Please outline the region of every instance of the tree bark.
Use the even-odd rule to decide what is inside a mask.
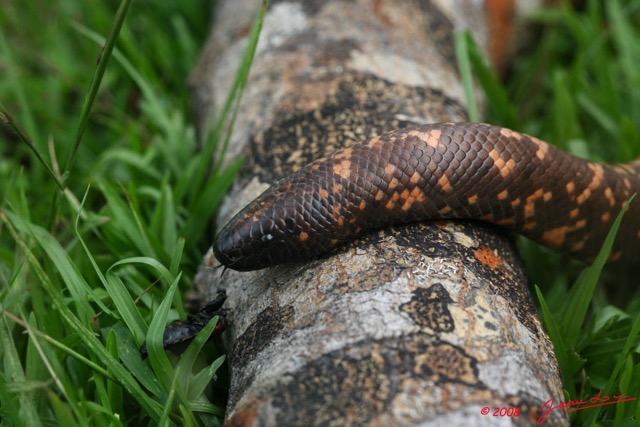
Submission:
[[[547,400],[562,401],[562,385],[552,346],[541,325],[512,242],[499,229],[477,222],[436,222],[383,229],[370,234],[316,261],[245,273],[227,271],[222,278],[210,251],[196,279],[205,298],[225,288],[231,328],[225,333],[232,375],[226,426],[384,425],[528,425],[536,423]],[[297,2],[273,1],[267,13],[260,43],[235,126],[228,156],[245,155],[244,166],[218,217],[218,227],[278,178],[329,152],[378,134],[410,125],[444,121],[466,121],[465,102],[456,66],[453,41],[454,29],[471,27],[479,44],[487,44],[487,27],[477,2],[326,0]],[[197,126],[201,135],[211,108],[219,110],[238,63],[257,4],[252,0],[217,3],[213,34],[191,79]],[[567,425],[566,414],[554,410],[546,422],[552,425]],[[514,408],[501,417],[493,416],[495,408]]]

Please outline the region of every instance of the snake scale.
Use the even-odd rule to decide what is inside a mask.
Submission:
[[[551,248],[587,262],[595,257],[614,220],[624,204],[640,187],[640,161],[614,166],[591,162],[572,156],[536,138],[501,127],[471,123],[441,123],[408,128],[382,135],[315,161],[277,182],[237,214],[217,235],[213,247],[216,258],[227,267],[241,271],[256,270],[283,263],[313,259],[370,230],[390,225],[437,219],[475,219],[487,221],[509,229]],[[640,201],[636,200],[625,215],[609,260],[630,263],[640,259]]]

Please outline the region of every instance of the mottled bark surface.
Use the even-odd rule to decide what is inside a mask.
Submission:
[[[441,222],[391,228],[375,232],[319,260],[246,273],[228,271],[222,279],[209,252],[197,278],[204,299],[220,288],[227,289],[231,327],[226,333],[232,379],[227,425],[411,425],[427,423],[457,425],[534,425],[547,399],[562,400],[562,389],[552,347],[541,326],[511,240],[495,228],[472,222]],[[380,133],[414,124],[466,120],[463,92],[456,69],[452,35],[455,28],[472,27],[480,43],[486,42],[482,11],[472,10],[473,2],[423,1],[276,1],[270,5],[252,72],[238,116],[229,156],[245,155],[245,164],[219,215],[218,224],[223,225],[232,215],[276,179],[333,150]],[[237,66],[256,5],[250,1],[219,2],[213,34],[192,80],[198,125],[201,132],[211,111],[220,107]],[[494,407],[520,408],[518,417],[492,417]],[[558,411],[546,423],[561,425],[568,421]],[[491,409],[487,416],[480,413],[485,406]]]

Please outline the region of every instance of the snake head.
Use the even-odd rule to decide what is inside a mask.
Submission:
[[[257,216],[247,215],[246,211],[250,209],[251,205],[235,216],[218,234],[213,245],[213,250],[217,260],[229,268],[240,271],[246,271],[262,269],[280,263],[288,249],[282,242],[276,242],[271,230],[275,225],[273,221],[261,215]]]
[[[270,188],[232,218],[221,230],[216,237],[213,246],[215,257],[226,267],[240,271],[258,270],[279,264],[311,259],[326,251],[332,226],[328,208],[322,208],[319,196],[313,196],[318,192],[303,185],[291,185],[291,181],[283,181]],[[315,233],[311,230],[321,229],[330,233]]]

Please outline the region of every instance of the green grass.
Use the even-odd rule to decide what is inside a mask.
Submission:
[[[0,423],[11,425],[95,425],[220,424],[224,408],[225,380],[224,361],[216,345],[201,347],[213,323],[182,358],[166,357],[159,344],[163,327],[170,321],[185,317],[183,297],[212,238],[211,213],[232,181],[238,162],[225,169],[212,160],[225,145],[250,64],[261,21],[260,14],[229,99],[199,151],[190,120],[185,82],[208,32],[209,1],[176,3],[157,0],[90,3],[62,0],[54,3],[6,2],[0,10],[0,100],[5,114],[0,133],[0,356]],[[478,80],[486,91],[488,110],[481,120],[525,131],[579,155],[615,163],[640,156],[640,0],[587,1],[582,12],[563,9],[538,13],[536,42],[516,61],[503,84],[497,80],[466,36],[457,39],[464,81]],[[633,287],[602,286],[598,263],[580,275],[582,267],[526,241],[520,245],[541,306],[541,314],[557,349],[568,399],[591,397],[602,391],[640,397],[639,328],[640,298]],[[640,419],[640,406],[634,402],[573,413],[574,425],[636,425],[632,418]],[[140,361],[137,348],[146,339],[149,344],[149,363]]]
[[[640,0],[613,0],[605,1],[587,0],[582,11],[577,12],[566,7],[537,13],[533,19],[539,26],[532,48],[516,59],[504,83],[499,83],[467,35],[458,35],[458,56],[466,58],[461,69],[464,80],[469,83],[475,77],[484,89],[488,111],[483,121],[507,126],[537,136],[579,156],[612,163],[629,161],[640,156],[640,19]],[[562,373],[566,400],[586,399],[599,395],[625,395],[640,398],[640,295],[637,290],[640,280],[630,272],[602,272],[602,266],[610,248],[610,240],[606,243],[598,260],[587,269],[523,239],[519,242],[540,306],[542,319],[553,342]],[[573,425],[637,425],[640,419],[640,406],[637,401],[574,412],[570,416]]]
[[[225,373],[219,370],[225,359],[215,344],[200,352],[217,319],[213,320],[181,358],[169,356],[161,349],[162,332],[168,321],[186,317],[183,297],[212,238],[211,217],[239,167],[238,161],[223,169],[218,161],[212,169],[210,160],[221,157],[256,46],[262,19],[262,8],[250,35],[251,40],[226,103],[200,150],[188,115],[186,81],[207,35],[210,1],[194,2],[177,7],[161,1],[127,1],[85,5],[70,0],[35,7],[23,2],[4,5],[0,13],[0,64],[4,77],[0,82],[2,111],[0,245],[0,360],[0,423],[8,425],[218,425],[224,415]],[[150,362],[141,361],[138,348],[147,340]]]

